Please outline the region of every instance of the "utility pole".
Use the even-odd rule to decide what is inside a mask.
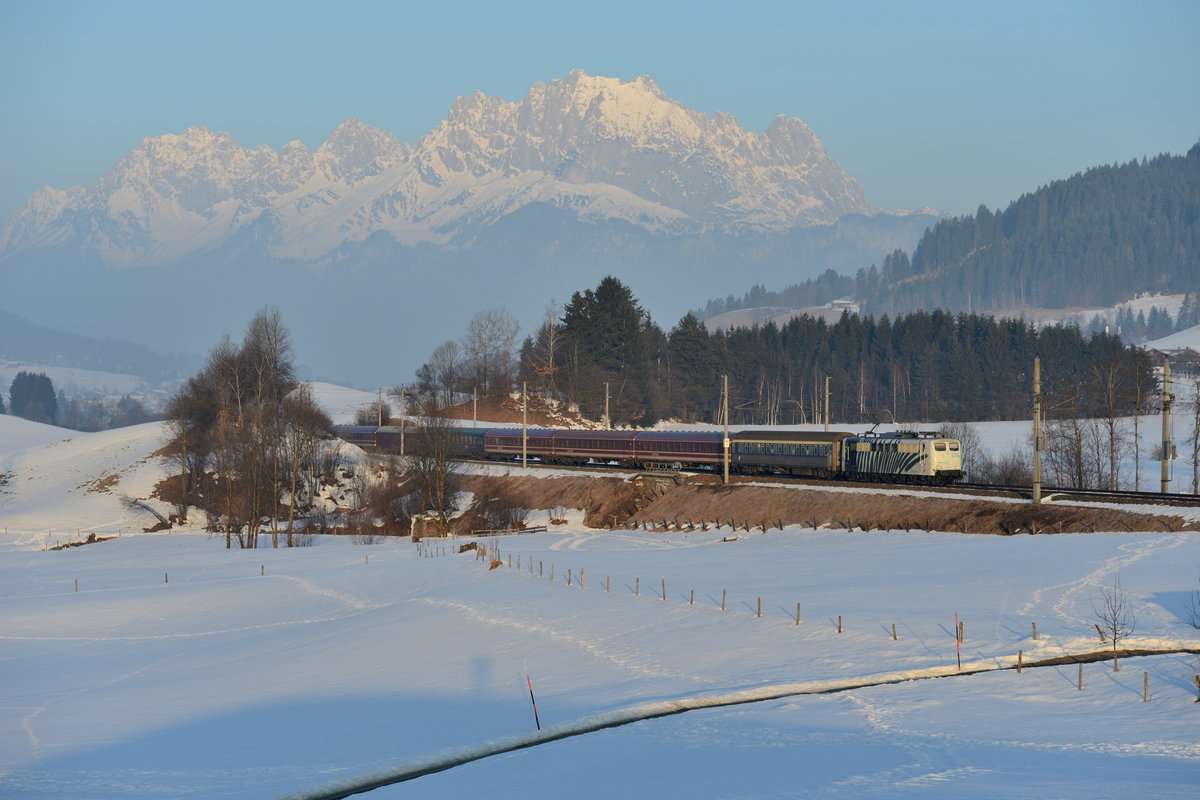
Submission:
[[[527,393],[526,382],[523,382],[522,387],[522,465],[523,469],[527,468]]]
[[[1134,428],[1135,450],[1135,491],[1141,492],[1140,479],[1140,443],[1139,432],[1140,410],[1140,380],[1136,380],[1136,373],[1135,371],[1136,390]]]
[[[400,456],[404,457],[405,453],[405,389],[401,386],[399,395],[400,415]]]
[[[1041,500],[1041,452],[1042,446],[1041,429],[1042,399],[1040,375],[1040,357],[1035,355],[1033,386],[1034,393],[1033,404],[1033,435],[1034,439],[1032,496],[1034,504],[1039,504]]]
[[[827,373],[825,377],[824,406],[824,428],[825,432],[829,432],[830,414],[829,409],[830,377]]]
[[[603,418],[604,428],[607,430],[611,429],[611,420],[609,408],[609,382],[604,382],[605,392],[604,420]]]
[[[864,363],[860,361],[859,412],[860,422],[862,422],[866,414],[865,399],[865,367]]]
[[[722,402],[723,408],[722,413],[724,425],[723,448],[723,483],[729,484],[730,454],[729,421],[728,374],[723,375],[722,394]]]
[[[473,411],[473,427],[478,427],[477,414],[477,387],[473,387],[472,391]]]
[[[382,408],[383,410],[382,401],[382,388],[378,388],[377,411],[377,418],[378,416],[377,426],[382,427],[383,425]]]
[[[1174,398],[1170,390],[1170,368],[1169,359],[1164,358],[1163,384],[1162,391],[1162,454],[1160,491],[1165,494],[1169,492],[1169,462],[1171,454],[1170,427],[1170,409]]]

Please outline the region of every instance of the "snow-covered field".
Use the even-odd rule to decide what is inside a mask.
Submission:
[[[1130,647],[1200,649],[1200,632],[1185,624],[1192,592],[1200,588],[1200,534],[1113,534],[996,537],[940,533],[787,529],[722,542],[725,532],[613,533],[586,530],[577,518],[551,531],[497,539],[504,566],[494,570],[449,546],[396,540],[360,545],[341,537],[290,550],[226,551],[222,539],[199,532],[134,533],[149,521],[124,508],[117,494],[145,497],[164,466],[150,455],[163,441],[159,424],[95,434],[77,434],[0,417],[0,577],[0,798],[256,798],[301,795],[368,776],[465,764],[368,794],[372,797],[912,797],[1195,797],[1200,783],[1200,704],[1196,703],[1197,655],[1170,654],[1085,665],[1082,692],[1075,664],[1013,671],[1018,650],[1026,661],[1098,649],[1093,603],[1118,575],[1138,617]],[[45,545],[77,538],[76,530],[125,534],[111,541],[54,552]],[[956,672],[954,615],[964,621],[963,669]],[[604,724],[686,708],[682,713],[604,729]],[[536,731],[527,680],[531,680],[543,733]],[[118,476],[109,491],[94,490],[105,475]]]
[[[1160,350],[1171,350],[1189,348],[1200,352],[1200,324],[1169,335],[1154,341],[1148,342],[1146,346]]]
[[[7,391],[16,375],[21,372],[45,374],[52,382],[56,390],[61,390],[71,395],[81,394],[124,395],[144,395],[172,388],[163,382],[151,381],[135,375],[88,370],[80,368],[0,360],[0,390]]]

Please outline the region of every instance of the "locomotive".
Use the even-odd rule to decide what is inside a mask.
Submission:
[[[734,473],[800,475],[833,479],[948,484],[962,477],[961,442],[927,432],[905,431],[882,433],[818,432],[787,430],[745,430],[730,434],[730,470]],[[450,435],[449,449],[456,457],[508,461],[524,456],[545,464],[617,464],[624,467],[655,469],[720,469],[723,464],[722,451],[723,435],[719,432],[625,431],[532,428],[523,432],[518,428],[490,428],[458,427]],[[402,447],[402,430],[396,426],[333,426],[332,434],[369,452],[398,454]],[[419,432],[410,428],[403,431],[408,454],[419,446]]]

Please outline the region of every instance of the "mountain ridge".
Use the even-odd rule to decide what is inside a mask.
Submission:
[[[274,258],[317,261],[347,242],[361,242],[382,230],[402,244],[460,245],[502,217],[531,203],[549,203],[569,210],[585,221],[620,220],[654,233],[689,234],[712,230],[772,232],[832,223],[846,214],[873,214],[861,184],[846,174],[803,120],[777,116],[762,133],[743,130],[731,114],[698,112],[673,101],[646,75],[626,82],[573,70],[566,78],[533,85],[519,102],[478,93],[457,98],[444,119],[412,146],[351,116],[314,150],[295,140],[278,149],[241,146],[232,135],[197,125],[181,133],[146,138],[93,186],[40,190],[0,226],[0,255],[58,243],[98,252],[105,263],[124,267],[160,265],[216,247],[248,226],[265,219],[270,231],[267,253]]]

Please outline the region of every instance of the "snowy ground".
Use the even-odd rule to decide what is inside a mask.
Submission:
[[[998,538],[953,535],[786,530],[723,543],[713,534],[598,534],[573,527],[567,532],[510,537],[514,567],[489,571],[469,554],[422,558],[409,542],[354,546],[346,539],[293,550],[227,551],[205,534],[142,535],[55,553],[9,538],[1,552],[0,795],[8,797],[272,797],[429,761],[449,751],[469,752],[534,732],[525,675],[532,677],[542,726],[569,725],[644,704],[875,677],[949,675],[920,681],[700,711],[589,734],[491,759],[377,792],[379,797],[540,796],[544,794],[719,797],[842,796],[1192,797],[1200,780],[1200,706],[1194,702],[1195,656],[1173,655],[1086,665],[1083,693],[1073,666],[955,677],[954,612],[965,622],[964,665],[1009,666],[1020,648],[1028,659],[1095,648],[1091,602],[1118,571],[1139,613],[1135,646],[1200,646],[1200,635],[1182,622],[1200,559],[1200,537],[1119,534]],[[1143,671],[1150,673],[1151,702],[1142,702]]]
[[[441,765],[517,745],[534,745],[376,791],[371,797],[737,797],[1194,797],[1200,782],[1200,704],[1194,703],[1197,656],[1173,654],[1086,665],[1080,693],[1075,665],[957,675],[954,614],[964,620],[963,668],[1011,667],[1019,649],[1028,660],[1096,649],[1093,603],[1118,575],[1136,610],[1137,630],[1128,646],[1200,649],[1200,632],[1185,624],[1192,591],[1200,588],[1200,534],[1113,534],[1006,536],[790,529],[723,542],[724,533],[609,533],[586,530],[577,517],[551,532],[497,539],[505,566],[491,571],[473,557],[396,540],[358,546],[345,537],[291,550],[229,551],[205,533],[137,534],[146,521],[119,503],[119,493],[145,497],[164,466],[149,456],[163,441],[159,424],[79,435],[0,417],[0,581],[0,798],[260,798],[301,794],[367,776]],[[777,699],[695,710],[538,744],[526,678],[531,678],[543,729],[563,735],[661,708],[768,697]],[[125,534],[112,541],[58,551],[43,549],[80,531]],[[117,476],[111,491],[95,490],[102,476]],[[1143,673],[1148,674],[1151,700],[1142,702]]]
[[[1187,348],[1200,351],[1200,324],[1147,343],[1145,347],[1168,351]]]

